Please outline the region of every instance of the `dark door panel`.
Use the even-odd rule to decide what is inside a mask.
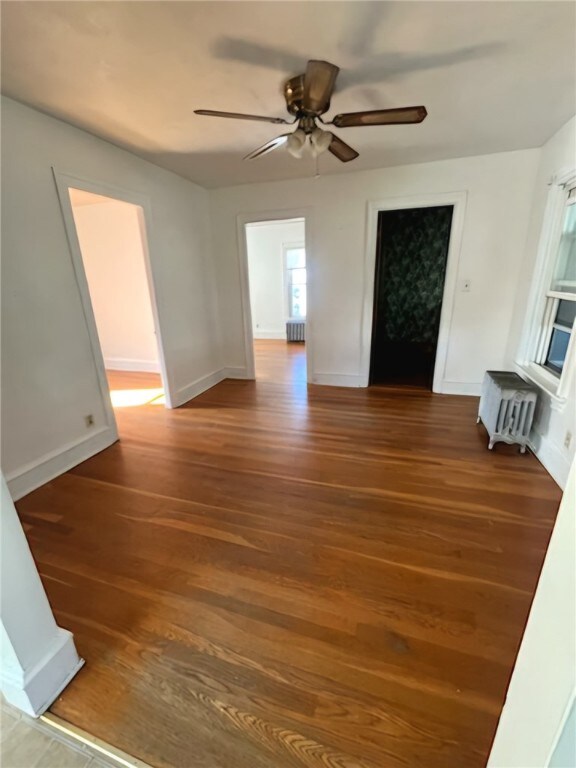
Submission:
[[[453,211],[453,205],[379,212],[370,380],[371,384],[409,384],[431,388],[433,375],[443,295],[446,265]]]

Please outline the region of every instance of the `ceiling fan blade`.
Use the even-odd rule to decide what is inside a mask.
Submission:
[[[283,118],[277,117],[270,117],[239,113],[228,112],[209,110],[194,110],[195,114],[201,115],[236,119],[267,122],[277,124],[288,124],[288,121]]]
[[[339,128],[359,126],[403,124],[418,123],[422,122],[427,115],[427,109],[423,106],[410,107],[348,113],[336,115],[332,121],[332,124]]]
[[[242,159],[249,160],[262,156],[286,144],[289,134],[284,134],[271,140],[247,155]]]
[[[343,162],[348,162],[358,157],[360,154],[338,137],[332,133],[332,140],[328,148],[330,152]]]
[[[309,112],[320,115],[327,111],[329,107],[337,76],[339,72],[339,68],[329,62],[317,60],[309,60],[304,78],[304,84],[303,109]]]

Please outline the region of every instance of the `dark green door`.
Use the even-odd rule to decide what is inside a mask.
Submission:
[[[453,205],[379,212],[370,380],[371,384],[407,384],[431,388],[434,368],[453,210]]]

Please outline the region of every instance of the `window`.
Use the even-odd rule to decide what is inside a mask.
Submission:
[[[307,282],[305,248],[302,246],[285,246],[285,253],[287,298],[288,319],[305,319],[307,308]]]
[[[556,187],[558,207],[549,208],[549,215],[553,217],[555,222],[551,227],[549,239],[547,260],[544,267],[541,297],[536,305],[540,320],[539,325],[535,329],[530,365],[542,379],[538,382],[553,394],[560,395],[566,378],[565,374],[571,366],[566,363],[572,355],[571,349],[576,347],[575,334],[576,304],[576,179],[573,175],[568,185]]]

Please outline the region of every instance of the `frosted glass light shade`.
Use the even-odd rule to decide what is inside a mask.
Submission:
[[[310,139],[315,156],[324,152],[329,148],[332,139],[332,134],[319,128],[315,128],[311,135]]]
[[[287,151],[293,156],[297,158],[301,158],[304,151],[306,140],[306,135],[304,131],[300,129],[298,129],[290,134],[287,139]]]

